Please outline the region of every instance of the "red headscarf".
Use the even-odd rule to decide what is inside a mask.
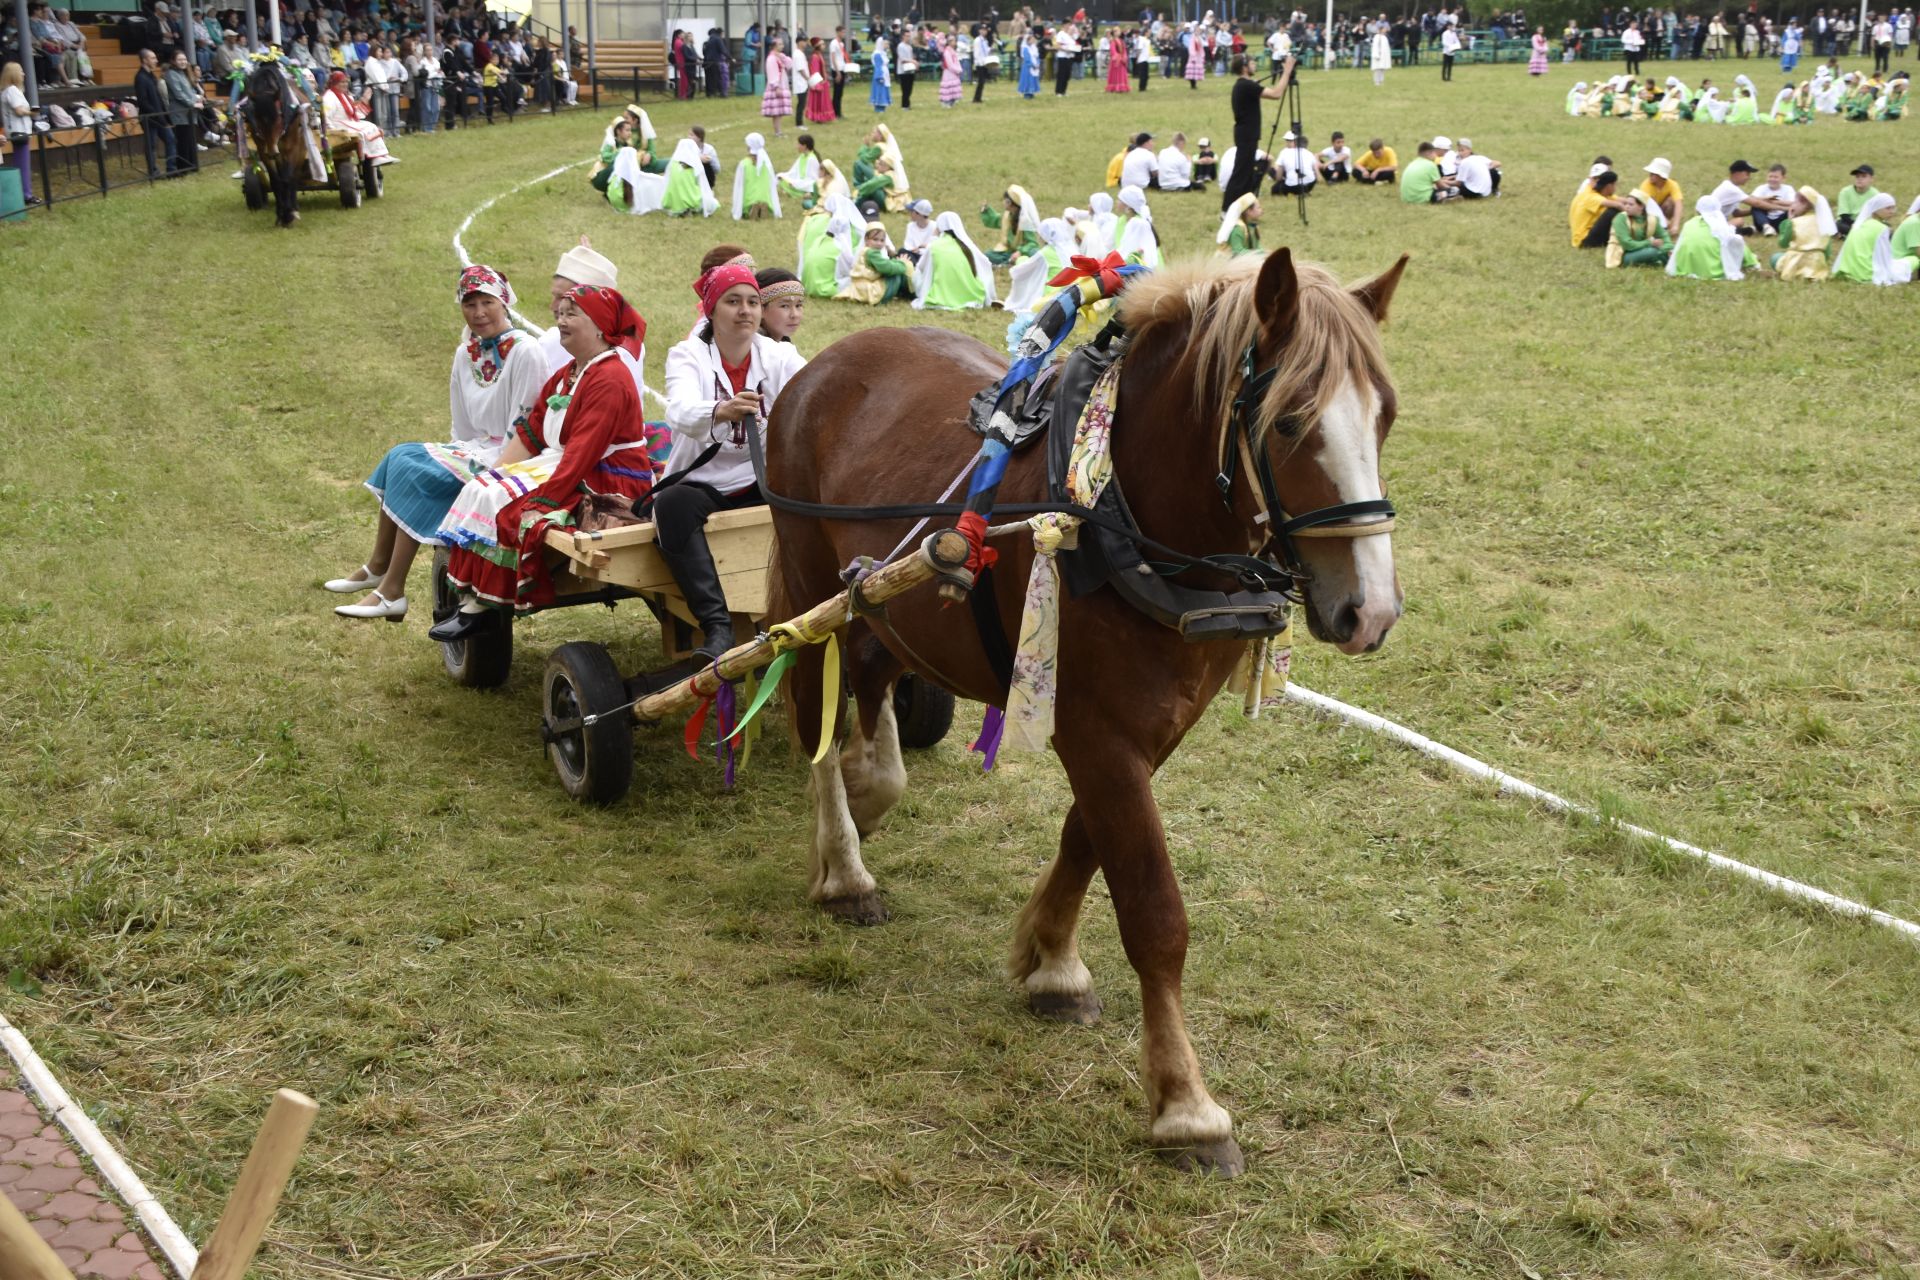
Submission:
[[[703,317],[710,317],[720,298],[732,287],[743,284],[759,289],[755,273],[751,266],[730,262],[713,268],[702,275],[693,287],[700,300],[700,312]]]
[[[617,290],[589,285],[576,285],[564,297],[592,321],[605,341],[626,351],[635,358],[639,358],[646,331],[646,323]]]
[[[332,89],[345,86],[349,81],[346,72],[336,69],[329,74],[327,81],[327,88]]]

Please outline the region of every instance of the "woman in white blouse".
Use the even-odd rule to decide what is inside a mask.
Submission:
[[[656,543],[704,635],[696,652],[716,660],[733,645],[731,622],[723,589],[703,531],[712,513],[762,504],[747,442],[747,431],[763,432],[774,401],[805,361],[791,344],[778,342],[760,332],[762,299],[752,267],[732,262],[707,271],[696,285],[703,320],[695,334],[671,348],[666,359],[667,420],[674,437],[665,480],[655,486],[652,512],[656,527]]]

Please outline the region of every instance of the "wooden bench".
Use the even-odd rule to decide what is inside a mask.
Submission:
[[[594,64],[597,77],[603,81],[631,80],[637,75],[639,81],[663,85],[668,79],[667,42],[656,40],[600,40],[594,46]]]

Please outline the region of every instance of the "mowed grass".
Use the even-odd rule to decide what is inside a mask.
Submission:
[[[805,771],[770,737],[733,793],[665,727],[641,733],[635,794],[607,812],[565,802],[533,731],[539,664],[559,643],[597,637],[635,668],[654,651],[639,609],[549,613],[523,626],[514,680],[495,695],[452,687],[416,613],[404,626],[341,624],[315,585],[364,557],[373,506],[358,483],[387,444],[443,432],[456,225],[481,201],[596,147],[603,122],[584,113],[400,144],[386,199],[351,215],[317,196],[296,231],[276,232],[218,177],[68,207],[0,237],[0,339],[13,355],[0,500],[0,998],[196,1238],[204,1240],[274,1085],[303,1087],[325,1107],[260,1268],[269,1276],[486,1272],[551,1252],[557,1276],[1909,1276],[1920,1272],[1916,949],[1896,935],[1797,906],[1610,832],[1532,812],[1380,740],[1289,710],[1249,724],[1223,701],[1157,783],[1193,923],[1186,993],[1197,1049],[1251,1162],[1230,1185],[1176,1174],[1145,1151],[1137,993],[1097,884],[1084,941],[1109,1015],[1092,1031],[1035,1023],[999,970],[1011,919],[1052,850],[1068,793],[1051,759],[1006,761],[988,776],[963,754],[977,707],[942,747],[910,757],[911,792],[866,851],[895,919],[866,932],[829,924],[804,903]],[[1833,191],[1867,158],[1904,206],[1920,183],[1920,133],[1910,125],[1738,130],[1567,120],[1559,66],[1544,84],[1509,69],[1309,77],[1305,121],[1312,138],[1465,134],[1506,165],[1508,197],[1475,207],[1408,209],[1384,191],[1328,190],[1301,226],[1288,203],[1268,200],[1267,238],[1356,278],[1414,254],[1387,339],[1403,407],[1386,456],[1408,612],[1383,652],[1356,662],[1302,642],[1300,679],[1645,824],[1915,918],[1920,489],[1911,460],[1915,293],[1850,286],[1705,286],[1621,271],[1565,248],[1564,203],[1596,152],[1631,170],[1664,153],[1691,194],[1738,154]],[[966,213],[1022,180],[1049,213],[1085,202],[1127,131],[1229,137],[1224,91],[1155,85],[1119,102],[1078,83],[1070,100],[892,114],[917,190]],[[796,225],[616,218],[578,172],[499,200],[467,233],[470,250],[518,281],[535,318],[558,251],[589,232],[651,322],[650,380],[691,319],[693,260],[721,237],[788,262]],[[731,175],[751,104],[652,105],[663,136],[705,122]],[[1154,206],[1168,246],[1210,252],[1218,202],[1163,196]],[[801,347],[909,316],[813,303]],[[816,133],[845,167],[868,114]],[[934,318],[994,342],[1003,316]]]

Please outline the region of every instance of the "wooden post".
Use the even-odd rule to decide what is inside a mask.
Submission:
[[[19,1209],[14,1206],[4,1193],[0,1193],[0,1276],[8,1280],[73,1280],[69,1272]]]
[[[286,1088],[277,1092],[213,1234],[194,1271],[191,1280],[241,1280],[258,1249],[265,1229],[273,1216],[296,1159],[317,1112],[317,1104],[301,1093]]]

